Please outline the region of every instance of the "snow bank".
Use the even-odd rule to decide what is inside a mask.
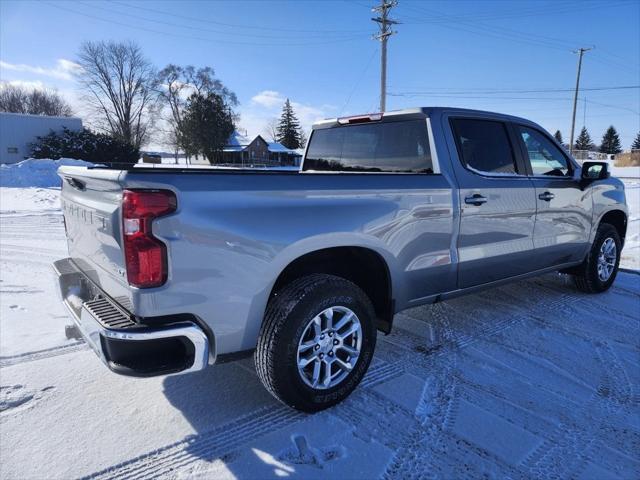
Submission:
[[[0,215],[46,215],[54,213],[61,214],[60,207],[60,188],[45,188],[32,187],[28,188],[0,188]]]
[[[75,166],[90,166],[93,164],[81,160],[69,159],[52,160],[50,159],[28,159],[21,162],[13,164],[4,164],[0,165],[0,187],[38,187],[43,188],[56,187],[60,187],[60,179],[57,175],[57,168],[64,165]]]
[[[638,166],[618,167],[614,166],[610,166],[609,170],[611,174],[615,177],[621,178],[631,178],[640,179],[640,167]]]

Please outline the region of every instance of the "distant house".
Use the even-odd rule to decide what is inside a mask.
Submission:
[[[288,149],[280,143],[276,142],[267,142],[262,136],[258,135],[252,139],[239,133],[238,131],[234,131],[223,151],[223,163],[229,165],[252,166],[299,166],[301,161],[302,156],[300,152],[296,150]]]
[[[29,157],[30,151],[30,144],[36,141],[37,137],[47,135],[51,130],[56,131],[60,131],[65,127],[71,130],[81,130],[83,125],[81,118],[69,117],[59,117],[35,115],[0,112],[0,163],[15,163],[23,160]]]

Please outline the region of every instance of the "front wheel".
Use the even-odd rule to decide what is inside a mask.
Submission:
[[[255,353],[255,361],[258,375],[265,386],[277,399],[294,408],[309,412],[315,412],[339,403],[355,389],[368,369],[375,347],[376,336],[374,308],[369,298],[358,286],[342,278],[323,274],[313,274],[295,280],[286,286],[271,299],[268,306]]]
[[[619,265],[622,245],[619,235],[615,227],[609,224],[603,223],[598,228],[595,239],[587,256],[584,262],[574,276],[575,283],[578,289],[587,293],[599,293],[608,290],[613,283],[617,274]]]

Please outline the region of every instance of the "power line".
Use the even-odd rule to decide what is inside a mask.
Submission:
[[[105,18],[76,10],[63,6],[55,4],[51,2],[43,1],[43,3],[58,9],[103,22],[122,26],[140,31],[144,31],[169,37],[178,38],[183,38],[218,44],[229,44],[253,46],[277,46],[282,47],[301,46],[320,45],[325,44],[340,43],[348,41],[354,41],[363,37],[355,36],[350,39],[329,40],[313,42],[292,42],[287,40],[283,43],[245,42],[230,40],[208,38],[196,36],[177,33],[171,33],[166,31],[153,29],[137,25],[133,25],[119,21]]]
[[[363,30],[359,32],[351,30],[321,30],[299,29],[294,29],[287,27],[272,27],[221,22],[207,18],[200,18],[183,15],[173,12],[167,12],[162,10],[130,4],[116,0],[111,0],[110,4],[116,4],[125,7],[153,13],[179,19],[202,23],[209,25],[211,24],[236,29],[241,29],[283,32],[291,32],[297,34],[302,33],[306,34],[315,33],[323,35],[330,34],[337,34],[352,35],[358,33],[364,34],[368,32]],[[236,31],[230,32],[219,32],[221,33],[240,34]]]
[[[489,95],[496,94],[502,94],[506,93],[510,94],[527,93],[552,93],[573,92],[575,88],[556,89],[533,89],[529,90],[517,89],[491,89],[449,90],[437,92],[436,89],[426,90],[409,91],[405,92],[389,93],[389,95],[401,96],[408,95],[419,96],[432,95],[440,93],[453,94],[459,94],[480,93]],[[587,88],[582,88],[582,91],[608,91],[617,90],[640,89],[640,85],[633,85],[631,86],[595,87]]]
[[[389,37],[397,33],[391,29],[392,25],[400,23],[388,17],[391,9],[397,6],[397,0],[381,0],[380,5],[373,8],[372,11],[379,14],[371,19],[379,25],[379,33],[373,37],[381,42],[381,61],[380,104],[380,112],[385,112],[386,108],[386,83],[387,61],[387,42]]]
[[[465,21],[465,17],[449,15],[443,13],[412,6],[406,7],[418,13],[425,13],[436,16],[430,19],[421,19],[424,21],[418,23],[427,23],[455,30],[464,31],[475,34],[488,36],[501,39],[507,39],[526,44],[566,51],[571,49],[573,44],[565,40],[543,36],[538,34],[527,33],[502,27],[494,26],[477,22],[479,18],[483,17],[475,14],[471,17],[473,21]],[[527,12],[520,9],[516,15],[519,18],[527,16]],[[607,4],[608,7],[619,5],[628,5],[633,3],[627,2],[619,2],[615,4]],[[585,6],[579,2],[581,11],[588,8],[596,8],[598,5]],[[541,13],[547,14],[553,11],[549,8],[545,8]],[[575,11],[575,7],[571,6],[568,10],[564,7],[564,11]],[[504,16],[496,16],[488,19],[509,18]],[[451,25],[454,24],[460,24],[466,26],[467,28]],[[629,68],[628,64],[620,67],[623,68]],[[536,14],[535,10],[528,13]],[[404,22],[410,25],[412,22]]]
[[[428,96],[435,98],[464,99],[500,101],[505,100],[522,102],[523,101],[531,101],[568,102],[574,99],[571,97],[541,97],[535,96],[531,97],[511,96],[464,95],[445,93],[435,93]],[[634,110],[624,106],[607,104],[580,97],[578,99],[586,102],[590,104],[597,105],[603,107],[627,111],[636,115],[640,115],[640,111]],[[388,93],[388,95],[402,97],[406,97],[423,96],[421,95],[417,95],[397,93]],[[548,110],[548,107],[544,107],[543,110]]]
[[[532,97],[510,96],[465,95],[443,93],[427,94],[429,95],[419,94],[389,93],[390,96],[405,97],[427,96],[435,98],[454,98],[477,99],[489,99],[494,100],[498,99],[521,100],[539,100],[548,101],[571,100],[571,97]]]
[[[586,102],[592,104],[602,106],[604,107],[617,109],[627,111],[633,113],[637,115],[640,115],[640,111],[635,110],[630,108],[616,105],[607,104],[590,100],[585,99]]]
[[[629,1],[620,0],[616,2],[605,2],[597,4],[586,5],[583,0],[561,3],[556,2],[553,6],[535,7],[527,9],[518,8],[511,11],[504,11],[500,13],[488,13],[484,14],[476,12],[465,15],[456,14],[454,18],[463,21],[473,21],[474,23],[480,20],[490,21],[495,20],[519,19],[524,17],[558,15],[556,14],[568,13],[575,14],[576,11],[583,11],[591,9],[608,8],[619,6],[635,5],[637,3],[633,0]],[[446,14],[413,6],[408,8],[416,12],[426,14],[434,18],[414,17],[415,24],[436,23],[443,21],[449,22],[449,19],[443,19]]]
[[[374,57],[377,53],[378,49],[376,47],[372,53],[367,62],[362,72],[357,79],[347,98],[347,99],[340,111],[339,116],[341,116],[348,105],[352,97],[367,71]]]
[[[570,50],[573,44],[565,40],[510,29],[502,27],[479,23],[477,19],[487,19],[510,18],[503,15],[488,17],[475,14],[471,16],[454,16],[421,8],[409,6],[408,8],[419,13],[423,12],[435,16],[417,23],[426,23],[446,28],[499,39],[506,39],[525,44],[564,51]],[[614,60],[605,56],[603,52],[594,54],[592,58],[596,62],[635,74],[640,73],[640,65],[628,61],[624,58],[611,52],[606,52],[609,56],[618,58]],[[537,14],[535,10],[525,11],[520,9],[515,16],[519,18]],[[635,4],[632,2],[620,2],[613,4],[607,2],[606,7],[629,5]],[[599,5],[589,5],[585,7],[583,3],[579,2],[581,12],[587,8],[599,8]],[[546,7],[539,13],[550,14],[552,9]],[[569,10],[562,6],[563,11],[575,11],[575,7],[571,6]],[[472,18],[472,22],[463,20],[465,18]],[[413,22],[405,22],[410,26]]]
[[[129,12],[125,14],[129,18],[135,18],[147,22],[168,26],[174,28],[185,28],[191,30],[199,30],[197,31],[226,35],[235,35],[243,37],[264,38],[278,40],[291,40],[291,36],[277,35],[268,35],[256,33],[249,33],[234,31],[228,32],[221,30],[217,30],[210,28],[199,27],[161,20],[150,18],[146,16],[138,15]],[[85,2],[77,1],[76,3],[93,9],[97,9],[111,14],[120,15],[124,15],[121,11],[97,5],[93,2],[89,7]],[[334,37],[336,40],[345,39],[356,38],[353,32]],[[312,35],[319,38],[324,38],[327,34],[316,34]],[[307,33],[306,37],[311,38],[311,36]]]

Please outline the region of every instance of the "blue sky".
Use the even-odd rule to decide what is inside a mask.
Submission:
[[[240,125],[252,134],[263,133],[268,119],[278,116],[284,97],[289,97],[306,127],[319,118],[376,111],[379,103],[379,43],[370,38],[377,29],[371,20],[373,1],[181,1],[22,1],[0,0],[0,80],[55,87],[72,102],[78,113],[84,113],[72,72],[79,45],[84,40],[132,40],[138,43],[152,62],[160,68],[169,63],[210,67],[239,96]],[[388,109],[416,106],[447,105],[491,110],[528,117],[553,132],[558,128],[568,141],[577,56],[571,51],[580,46],[597,48],[585,54],[581,86],[590,89],[581,93],[577,119],[578,130],[584,122],[597,143],[610,123],[617,127],[626,149],[640,129],[640,89],[609,89],[640,85],[640,0],[579,1],[575,0],[537,1],[419,1],[401,0],[391,16],[401,22],[389,43]]]

